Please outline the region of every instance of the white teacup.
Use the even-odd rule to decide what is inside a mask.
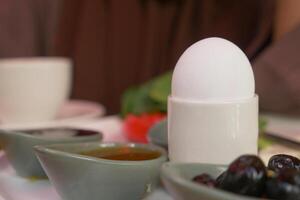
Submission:
[[[9,58],[0,60],[0,123],[15,123],[34,122],[50,120],[55,118],[58,110],[67,99],[71,91],[72,62],[69,58],[55,57],[33,57],[29,58]]]

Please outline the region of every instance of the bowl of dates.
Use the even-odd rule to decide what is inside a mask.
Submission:
[[[259,157],[252,155],[243,155],[237,158],[227,166],[210,164],[188,163],[164,163],[161,174],[164,185],[173,198],[177,200],[252,200],[260,200],[264,199],[277,200],[300,200],[300,159],[289,155],[279,154],[271,157],[266,166]]]

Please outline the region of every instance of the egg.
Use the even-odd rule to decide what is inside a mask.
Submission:
[[[255,95],[255,82],[252,67],[246,55],[238,46],[227,40],[214,37],[201,40],[191,46],[182,54],[177,63],[174,70],[172,80],[172,87],[171,96],[175,98],[193,101],[209,102],[232,101],[251,98]]]

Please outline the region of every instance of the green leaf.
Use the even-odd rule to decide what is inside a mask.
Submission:
[[[139,89],[138,87],[132,87],[128,89],[123,93],[121,100],[121,114],[123,117],[128,113],[129,113],[133,110],[135,101],[136,95]]]
[[[121,113],[124,118],[128,113],[139,114],[147,112],[167,112],[167,98],[170,92],[171,84],[171,73],[169,72],[151,81],[149,81],[140,86],[136,87],[132,87],[125,91],[122,97],[121,104]]]
[[[261,150],[262,150],[274,144],[274,142],[270,139],[267,138],[263,136],[260,136],[258,142],[258,149]]]
[[[171,91],[171,83],[172,73],[170,72],[168,72],[160,76],[154,80],[151,88],[150,91],[149,95],[153,100],[162,104],[162,106],[167,106],[167,100],[169,95]]]
[[[259,131],[262,135],[265,131],[267,126],[267,120],[261,117],[259,119]]]
[[[258,149],[260,150],[264,149],[274,144],[274,142],[272,140],[265,136],[265,132],[267,125],[267,120],[261,117],[259,117],[259,132]]]
[[[130,113],[138,115],[143,113],[156,112],[160,111],[164,112],[166,111],[165,106],[157,102],[152,100],[149,95],[151,87],[152,87],[152,82],[148,82],[138,87],[133,87],[125,91],[122,98],[122,104],[121,113],[123,117]]]

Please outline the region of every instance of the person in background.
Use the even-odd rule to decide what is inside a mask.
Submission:
[[[300,35],[295,29],[299,24],[297,8],[300,8],[296,0],[250,0],[246,1],[232,0],[225,1],[221,0],[131,0],[125,1],[111,0],[86,1],[82,0],[0,0],[0,57],[25,56],[67,56],[73,58],[75,62],[73,97],[101,102],[108,108],[109,113],[119,112],[120,98],[124,90],[130,86],[139,84],[173,68],[178,58],[187,47],[197,41],[206,37],[216,36],[225,38],[232,41],[242,48],[253,62],[258,94],[261,100],[261,109],[278,112],[300,114],[299,93],[300,85],[298,81],[300,76],[298,63],[300,58],[296,53]],[[295,60],[286,65],[292,56]],[[272,62],[274,55],[279,62]]]
[[[253,67],[255,75],[257,88],[256,90],[260,97],[260,106],[263,110],[300,116],[300,58],[299,54],[300,50],[300,1],[294,0],[279,0],[277,3],[277,8],[275,13],[272,38],[272,42],[254,61]]]

